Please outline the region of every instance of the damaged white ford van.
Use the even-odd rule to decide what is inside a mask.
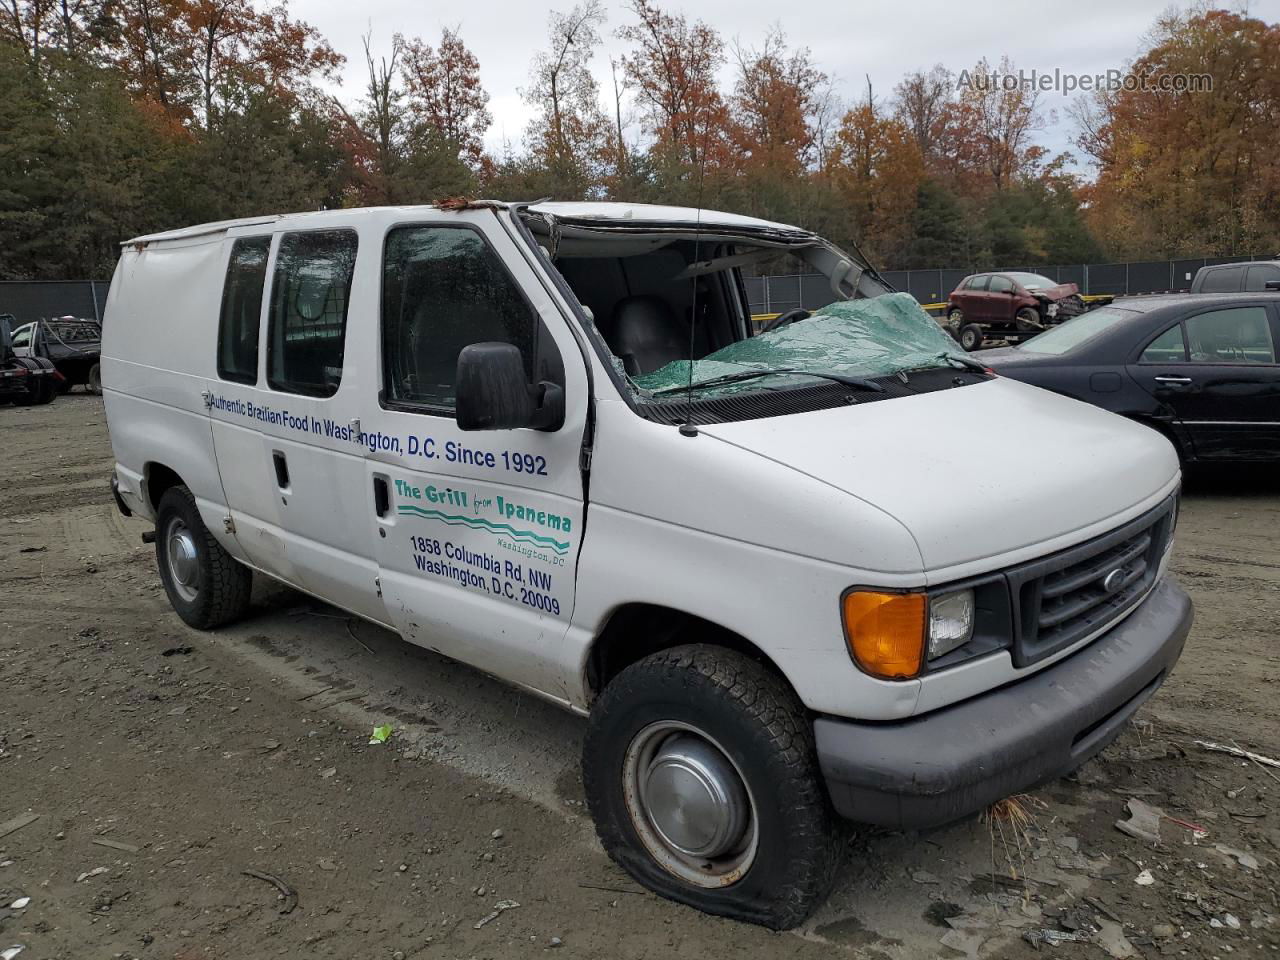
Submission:
[[[897,828],[940,824],[1070,771],[1110,742],[1176,663],[1192,620],[1189,599],[1165,573],[1177,518],[1180,464],[1158,433],[1093,407],[993,375],[963,355],[906,294],[893,294],[864,259],[797,228],[722,213],[625,204],[551,202],[346,210],[213,223],[126,242],[107,300],[102,367],[119,509],[153,520],[159,573],[177,613],[192,627],[214,628],[246,613],[255,570],[588,716],[582,779],[603,847],[643,885],[701,909],[779,928],[798,924],[824,895],[835,861],[834,816]],[[833,305],[752,323],[742,269],[790,256],[829,280]],[[984,437],[968,429],[975,421],[1000,425]]]

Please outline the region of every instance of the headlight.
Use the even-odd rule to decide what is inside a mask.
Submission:
[[[966,644],[973,637],[975,610],[973,591],[967,589],[932,597],[929,604],[928,659],[933,660]]]
[[[904,680],[918,677],[927,659],[934,660],[968,643],[974,635],[975,606],[973,589],[962,589],[932,596],[922,593],[888,593],[850,589],[842,599],[844,628],[850,653],[864,672],[881,679]]]

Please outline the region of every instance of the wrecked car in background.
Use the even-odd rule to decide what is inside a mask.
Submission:
[[[31,405],[50,403],[57,395],[60,377],[51,362],[46,359],[37,357],[18,356],[13,347],[12,327],[13,317],[7,314],[0,314],[0,404]]]
[[[102,329],[98,321],[67,316],[58,318],[30,322],[15,329],[13,335],[15,353],[19,356],[41,357],[49,360],[61,375],[58,388],[62,392],[82,384],[90,394],[101,394],[100,360]]]
[[[943,824],[1072,770],[1110,743],[1174,668],[1191,625],[1191,601],[1167,574],[1181,473],[1170,443],[1140,424],[989,372],[962,352],[907,294],[893,294],[863,258],[803,229],[726,213],[637,203],[457,203],[448,207],[388,207],[260,217],[143,236],[124,244],[108,299],[102,368],[118,505],[153,522],[158,574],[177,613],[190,626],[211,630],[247,614],[256,570],[587,716],[581,779],[603,848],[645,888],[710,912],[783,929],[801,923],[826,895],[841,848],[834,816],[901,829]],[[741,270],[786,255],[825,276],[838,304],[780,316],[756,336]],[[963,423],[999,421],[1000,435],[977,446]],[[978,500],[1002,503],[1000,523],[966,506]]]
[[[1026,272],[992,272],[972,275],[963,279],[948,298],[946,317],[949,328],[964,349],[970,351],[980,348],[986,339],[996,338],[1013,342],[1033,336],[1048,327],[1084,313],[1090,308],[1080,295],[1078,286],[1073,283],[1060,284],[1044,276]],[[1111,302],[1111,298],[1094,298],[1094,305]]]

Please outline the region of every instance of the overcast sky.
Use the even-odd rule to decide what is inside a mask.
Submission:
[[[837,80],[837,93],[850,104],[865,95],[868,74],[877,97],[888,98],[902,74],[940,62],[954,71],[969,68],[983,56],[996,63],[1007,52],[1021,69],[1094,74],[1125,65],[1141,49],[1142,39],[1168,3],[1133,0],[1076,0],[1069,4],[1039,0],[1013,2],[926,0],[885,3],[872,0],[815,0],[799,5],[771,0],[668,0],[663,6],[714,26],[727,41],[757,46],[770,25],[779,21],[793,46],[809,47],[820,67]],[[547,45],[547,8],[524,0],[442,3],[417,0],[293,0],[292,12],[315,26],[346,59],[342,95],[348,102],[359,97],[366,77],[361,37],[371,31],[375,54],[389,53],[392,34],[419,35],[434,44],[443,26],[459,27],[463,40],[477,55],[494,122],[486,143],[496,153],[506,139],[518,144],[531,113],[517,91],[526,85],[532,52]],[[1075,131],[1065,109],[1072,98],[1053,92],[1041,95],[1047,123],[1040,140],[1054,152],[1070,148]],[[605,94],[609,92],[609,57],[626,49],[612,31],[634,19],[617,0],[606,0],[609,19],[594,70]],[[1269,22],[1280,20],[1280,0],[1252,0],[1248,5],[1229,4]],[[569,10],[574,3],[564,0],[554,8]],[[732,83],[726,66],[724,85]]]

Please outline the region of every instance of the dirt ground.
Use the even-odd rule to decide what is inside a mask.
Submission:
[[[73,393],[44,408],[0,407],[0,757],[0,953],[23,944],[22,960],[70,958],[517,957],[556,951],[576,957],[1030,957],[1038,931],[1081,938],[1045,948],[1061,958],[1277,956],[1280,948],[1280,771],[1202,748],[1201,738],[1280,758],[1280,474],[1235,470],[1195,473],[1187,481],[1174,570],[1197,603],[1197,623],[1177,672],[1118,743],[1072,778],[1045,787],[991,823],[977,818],[927,834],[853,832],[836,891],[804,929],[778,934],[697,914],[641,891],[602,855],[583,810],[576,765],[582,721],[287,590],[259,583],[253,617],[215,635],[190,631],[170,612],[139,522],[118,516],[109,497],[110,451],[100,399]],[[1130,798],[1164,809],[1157,844],[1118,831]],[[370,729],[385,722],[396,730],[387,744],[368,745]],[[296,899],[250,871],[281,880]]]

